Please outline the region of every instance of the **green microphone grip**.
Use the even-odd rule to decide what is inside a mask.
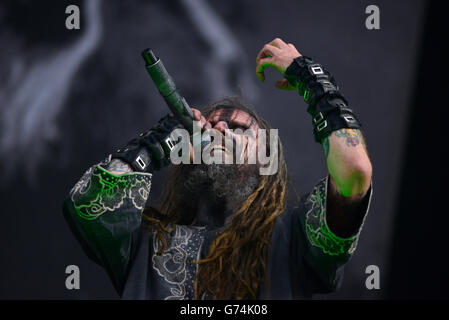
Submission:
[[[162,63],[161,59],[157,58],[151,49],[146,49],[141,53],[146,63],[146,68],[148,72],[160,93],[166,102],[169,108],[175,116],[192,135],[193,131],[193,123],[194,119],[192,111],[185,99],[185,98],[180,95],[173,80]]]

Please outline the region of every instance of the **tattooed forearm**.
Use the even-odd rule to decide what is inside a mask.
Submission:
[[[131,166],[128,164],[119,159],[112,159],[111,161],[106,168],[109,171],[114,174],[118,175],[126,173],[129,173],[133,171]]]
[[[344,138],[346,141],[346,145],[352,147],[350,146],[355,147],[359,145],[361,142],[363,145],[363,138],[359,129],[349,129],[346,128],[335,131],[334,134],[335,136]]]
[[[372,171],[371,164],[368,153],[365,147],[363,134],[360,130],[345,128],[333,132],[328,138],[329,142],[328,154],[326,160],[327,167],[332,178],[340,195],[347,197],[352,197],[364,194],[370,186]]]

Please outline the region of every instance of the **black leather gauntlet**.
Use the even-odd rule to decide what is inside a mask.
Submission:
[[[117,158],[131,165],[134,170],[140,172],[153,172],[167,166],[170,162],[170,151],[173,149],[177,142],[172,140],[170,136],[173,130],[179,128],[183,128],[182,124],[175,118],[169,115],[168,115],[159,120],[156,126],[145,133],[142,133],[137,137],[128,142],[126,146],[118,150],[112,154],[112,158]]]
[[[344,128],[360,128],[361,124],[357,119],[353,112],[348,106],[348,102],[341,93],[332,75],[319,64],[314,62],[310,57],[302,56],[295,59],[287,69],[285,73],[285,78],[293,85],[298,87],[299,93],[304,99],[309,106],[307,110],[312,116],[312,121],[314,128],[314,132],[315,140],[320,143],[334,131]]]

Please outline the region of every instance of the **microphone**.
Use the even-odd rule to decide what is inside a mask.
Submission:
[[[193,123],[194,119],[192,110],[185,99],[185,98],[180,95],[173,80],[166,69],[160,58],[157,57],[151,49],[147,48],[142,52],[142,56],[146,63],[146,68],[155,85],[165,101],[168,107],[174,115],[188,131],[192,137],[193,142],[197,141],[201,141],[201,146],[203,146],[211,141],[210,135],[206,134],[201,135],[201,132],[198,131],[194,134],[199,134],[200,137],[193,138]]]

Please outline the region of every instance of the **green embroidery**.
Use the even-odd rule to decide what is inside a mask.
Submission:
[[[341,238],[335,235],[329,228],[326,222],[326,218],[325,214],[326,208],[326,197],[327,183],[326,179],[322,179],[317,185],[306,201],[306,205],[310,207],[306,215],[306,224],[305,222],[307,236],[312,245],[320,248],[324,253],[335,256],[347,253],[351,254],[355,249],[357,242],[357,235],[350,238]]]
[[[148,197],[151,186],[151,174],[131,173],[117,176],[107,171],[100,166],[94,166],[88,170],[71,191],[71,198],[75,208],[79,216],[87,220],[94,220],[107,211],[113,211],[122,207],[134,207],[142,211]]]

